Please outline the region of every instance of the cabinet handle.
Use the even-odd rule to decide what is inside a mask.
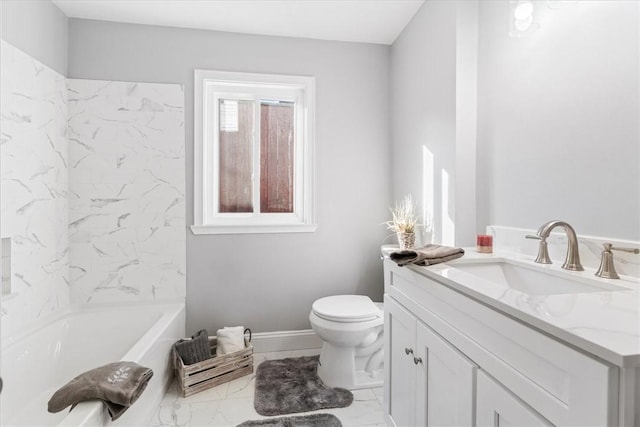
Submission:
[[[413,358],[414,364],[419,365],[417,364],[422,364],[423,362],[421,357],[415,357]]]
[[[409,348],[405,348],[405,352],[407,356],[408,355],[413,354],[413,349]]]

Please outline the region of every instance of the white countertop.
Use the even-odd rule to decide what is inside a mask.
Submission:
[[[616,279],[602,279],[594,276],[595,270],[590,269],[580,272],[562,270],[559,264],[544,265],[533,263],[533,257],[507,252],[497,252],[493,254],[479,254],[472,248],[466,248],[464,257],[447,263],[424,267],[412,265],[405,267],[445,285],[576,347],[616,365],[626,367],[640,367],[640,279],[626,276]],[[611,285],[621,290],[604,290],[595,292],[545,295],[530,295],[501,284],[486,280],[456,268],[460,264],[508,260],[556,275],[583,280],[595,280],[604,286]],[[392,249],[383,247],[383,253],[388,254]]]

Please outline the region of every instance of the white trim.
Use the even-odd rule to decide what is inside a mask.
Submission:
[[[285,351],[320,349],[322,346],[322,341],[318,335],[311,329],[306,330],[286,331],[281,331],[261,333],[254,333],[252,336],[252,343],[255,353],[261,353]]]
[[[194,234],[276,233],[293,232],[313,232],[318,228],[315,224],[315,184],[314,161],[315,149],[314,145],[315,95],[315,77],[195,70],[194,80],[194,224],[191,228]],[[295,96],[296,108],[296,141],[302,141],[300,145],[296,144],[294,167],[294,214],[223,214],[215,212],[217,194],[213,172],[216,168],[213,154],[216,144],[215,129],[212,129],[207,119],[212,111],[215,118],[217,105],[214,98],[227,91],[233,92],[235,85],[238,93],[247,90],[249,100],[258,96],[282,93],[285,98],[293,92],[297,92]],[[255,199],[253,208],[257,208]]]
[[[261,86],[272,86],[277,83],[284,88],[295,87],[304,87],[313,77],[289,75],[250,73],[226,71],[204,70],[197,70],[196,68],[195,73],[196,78],[214,80],[221,83],[234,84],[242,86],[250,85]]]
[[[190,227],[193,234],[197,235],[208,234],[252,234],[275,233],[292,233],[296,232],[301,233],[314,232],[318,229],[318,224],[290,224],[286,225],[193,225]]]
[[[204,91],[204,81],[200,70],[195,70],[194,77],[194,89],[195,93],[194,100],[194,224],[203,224],[205,200],[206,196],[203,191],[203,171],[207,169],[204,163],[207,157],[205,147],[203,143],[203,135],[207,131],[203,132],[206,121],[203,116],[204,106],[203,104],[205,100],[203,97]]]

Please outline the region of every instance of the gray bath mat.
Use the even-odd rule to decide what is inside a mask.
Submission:
[[[342,424],[338,418],[330,414],[312,414],[310,415],[275,418],[252,421],[247,421],[240,424],[236,427],[320,427],[342,427]]]
[[[254,407],[260,415],[270,416],[349,406],[353,400],[353,396],[350,391],[342,388],[330,388],[323,384],[317,374],[319,356],[312,356],[274,360],[269,360],[260,364],[256,371],[256,377]]]

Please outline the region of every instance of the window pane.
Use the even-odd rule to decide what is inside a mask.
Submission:
[[[219,104],[220,117],[219,144],[219,212],[223,213],[242,212],[253,212],[252,193],[253,150],[254,106],[253,101],[241,101],[220,99]]]
[[[260,211],[264,213],[293,213],[294,147],[294,104],[290,102],[267,101],[263,100],[260,107],[261,114],[260,167]]]

